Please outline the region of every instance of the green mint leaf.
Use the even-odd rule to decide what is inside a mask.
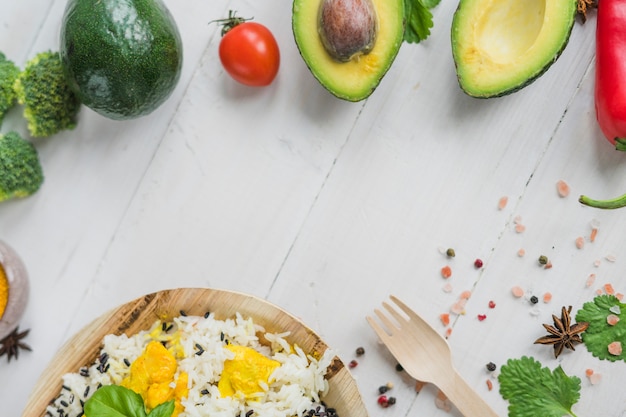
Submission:
[[[430,34],[430,30],[433,26],[433,16],[429,9],[425,4],[431,4],[438,3],[439,0],[405,0],[405,4],[406,26],[405,30],[404,41],[408,43],[418,43],[427,38]]]
[[[582,309],[577,312],[576,319],[577,322],[588,322],[590,327],[582,334],[582,338],[585,345],[590,353],[597,358],[611,361],[626,360],[626,304],[621,303],[618,298],[612,295],[601,295],[594,298],[593,302],[588,302],[584,304]],[[608,346],[614,342],[620,342],[624,348],[623,353],[616,355],[609,353]],[[608,315],[615,315],[620,319],[616,324],[610,325],[607,321]]]
[[[173,413],[175,408],[175,404],[174,400],[170,400],[155,407],[148,415],[148,417],[170,417]]]
[[[517,359],[509,359],[501,369],[498,379],[500,387],[500,394],[504,399],[509,401],[509,417],[561,417],[567,415],[575,417],[571,410],[572,406],[580,399],[581,380],[576,376],[568,377],[559,365],[553,372],[547,367],[542,368],[541,363],[532,358],[524,357]]]
[[[146,417],[146,414],[143,400],[141,396],[133,391],[124,387],[113,385],[108,385],[100,388],[85,402],[84,409],[85,415],[95,417]]]

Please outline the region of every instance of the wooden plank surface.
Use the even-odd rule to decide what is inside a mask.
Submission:
[[[621,415],[626,408],[620,391],[625,382],[624,364],[595,360],[583,346],[554,360],[551,349],[531,343],[543,334],[542,325],[565,304],[580,308],[604,282],[626,292],[621,247],[625,245],[626,211],[601,211],[580,206],[576,198],[582,193],[605,199],[626,192],[624,155],[614,151],[598,130],[593,105],[595,15],[575,27],[568,46],[557,62],[535,83],[510,96],[482,101],[468,97],[458,88],[450,48],[450,24],[457,2],[442,2],[435,10],[432,37],[418,45],[404,45],[387,76],[369,99],[359,103],[341,102],[325,91],[309,73],[292,39],[290,1],[165,1],[180,26],[185,51],[182,77],[172,97],[153,114],[133,121],[115,123],[83,107],[77,129],[35,141],[47,177],[43,188],[30,199],[0,203],[0,237],[20,253],[31,275],[31,298],[20,328],[31,328],[27,341],[34,351],[21,353],[19,361],[0,361],[0,401],[8,406],[6,414],[19,416],[38,377],[59,348],[87,323],[114,307],[150,292],[177,287],[206,287],[241,291],[272,301],[308,324],[348,363],[356,347],[365,346],[367,353],[353,371],[371,415],[453,416],[435,406],[436,388],[427,387],[417,396],[412,380],[394,370],[395,363],[363,318],[392,293],[399,296],[444,333],[438,316],[448,311],[464,290],[472,291],[463,315],[454,316],[450,342],[458,370],[502,416],[508,414],[496,381],[485,370],[485,364],[530,354],[552,369],[558,365],[582,380],[581,401],[574,407],[578,415]],[[235,84],[222,69],[218,59],[219,27],[208,22],[225,16],[230,8],[267,25],[275,34],[281,49],[281,71],[272,86],[255,90]],[[5,0],[0,20],[0,50],[21,65],[39,51],[58,48],[58,32],[65,1]],[[392,380],[398,404],[382,411],[376,403],[377,387]],[[551,291],[552,302],[533,305],[510,294],[515,284],[539,297]],[[27,132],[18,109],[13,110],[1,130]],[[602,383],[592,386],[584,374],[588,367],[603,375]],[[555,189],[558,180],[566,180],[573,192],[561,199]],[[554,266],[548,271],[537,265],[538,256],[547,255]],[[588,241],[592,223],[601,225],[595,242]],[[438,271],[449,264],[453,276],[445,281]],[[584,249],[577,249],[574,242],[579,235],[587,239]],[[597,274],[596,284],[588,289],[585,284],[589,274]],[[456,250],[453,260],[441,252],[450,247]],[[508,196],[508,205],[499,211],[498,200]],[[472,265],[477,257],[485,263],[481,270]],[[491,378],[495,389],[488,391],[485,381]],[[524,233],[515,232],[517,223],[526,227]]]

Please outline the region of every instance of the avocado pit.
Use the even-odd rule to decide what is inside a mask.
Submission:
[[[347,62],[361,55],[367,54],[373,49],[376,39],[378,29],[376,12],[372,0],[323,0],[320,5],[318,24],[318,30],[322,44],[330,56],[341,62]]]

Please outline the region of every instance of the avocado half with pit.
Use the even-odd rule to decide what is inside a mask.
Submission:
[[[453,56],[459,83],[464,92],[473,97],[486,98],[501,96],[515,92],[536,80],[555,62],[567,45],[575,19],[577,8],[577,0],[461,0],[453,17],[451,36]]]
[[[296,44],[302,57],[310,71],[320,84],[336,97],[349,101],[360,101],[370,96],[391,66],[402,44],[404,35],[405,8],[403,0],[293,0],[292,27]]]

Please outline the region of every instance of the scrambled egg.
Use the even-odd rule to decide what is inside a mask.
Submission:
[[[122,381],[121,385],[134,391],[142,396],[148,412],[157,406],[173,399],[175,400],[175,409],[172,417],[178,416],[184,409],[180,400],[188,395],[188,376],[185,372],[181,372],[176,379],[177,363],[175,358],[160,342],[152,341],[146,347],[145,352],[130,365],[130,375]]]
[[[274,370],[281,364],[274,360],[270,359],[253,349],[246,346],[228,345],[225,347],[235,353],[235,358],[225,361],[223,371],[220,379],[218,383],[218,388],[222,397],[226,397],[236,395],[241,395],[247,399],[251,399],[257,397],[259,393],[263,393],[265,390],[261,384],[266,385],[270,384],[270,377]]]

